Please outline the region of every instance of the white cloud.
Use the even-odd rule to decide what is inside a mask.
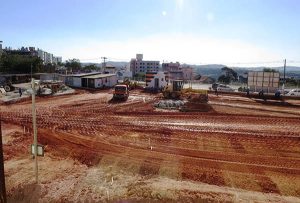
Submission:
[[[162,11],[162,15],[165,16],[167,15],[167,12],[166,11]]]
[[[128,61],[132,58],[134,58],[136,53],[143,53],[145,59],[177,61],[196,64],[205,63],[220,63],[227,64],[240,62],[241,63],[268,61],[274,61],[282,58],[280,55],[272,51],[259,46],[238,40],[222,39],[196,36],[194,35],[163,34],[146,37],[129,39],[125,40],[106,41],[87,39],[76,39],[77,43],[69,42],[68,45],[62,42],[60,43],[65,45],[60,47],[55,50],[52,49],[55,54],[62,55],[64,59],[74,58],[85,59],[90,59],[99,58],[99,60],[93,62],[100,62],[101,56],[106,56],[113,59],[127,60]]]

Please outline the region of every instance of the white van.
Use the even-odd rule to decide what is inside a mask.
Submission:
[[[224,85],[220,84],[219,86],[218,84],[217,91],[224,92],[232,92],[236,91],[232,88],[226,85]]]
[[[292,89],[289,93],[285,94],[288,96],[300,96],[300,89]]]

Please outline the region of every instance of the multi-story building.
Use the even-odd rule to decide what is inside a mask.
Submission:
[[[55,57],[57,58],[57,62],[60,63],[62,63],[62,57]]]
[[[141,54],[137,54],[135,59],[131,59],[130,64],[130,69],[134,75],[138,73],[154,72],[158,72],[160,67],[160,62],[158,61],[147,61],[143,60],[143,55]]]
[[[187,81],[188,80],[192,80],[193,78],[193,68],[192,68],[188,66],[179,65],[181,64],[178,62],[175,63],[171,62],[169,63],[164,63],[162,64],[162,68],[164,72],[167,72],[169,79],[170,80],[183,80]]]
[[[44,64],[49,64],[49,63],[53,64],[57,64],[62,62],[62,57],[56,57],[52,55],[54,54],[51,54],[40,49],[39,50],[38,48],[36,52],[38,57],[41,58]]]
[[[180,63],[178,62],[174,63],[170,62],[171,63],[163,63],[162,66],[162,70],[165,71],[179,71],[180,69]]]
[[[183,80],[187,81],[188,80],[193,80],[194,73],[194,69],[192,67],[188,66],[183,66],[182,65],[181,70],[183,73]]]

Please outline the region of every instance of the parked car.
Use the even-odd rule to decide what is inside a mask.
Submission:
[[[300,89],[292,89],[289,93],[285,94],[288,96],[300,96]]]
[[[281,89],[279,90],[281,94],[287,95],[290,91],[291,90],[285,90],[287,89],[283,90]]]
[[[236,91],[232,88],[226,85],[221,85],[221,84],[217,87],[217,91],[224,92],[233,92]]]

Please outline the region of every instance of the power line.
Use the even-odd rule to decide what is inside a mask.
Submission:
[[[184,61],[186,62],[180,62],[183,64],[187,64],[194,65],[192,64],[199,65],[218,64],[222,64],[227,65],[225,64],[232,65],[256,65],[275,64],[282,64],[282,60],[275,60],[273,61],[262,61],[244,62],[223,62],[199,62],[199,63]],[[128,62],[131,60],[129,59],[109,57],[105,57],[107,61],[115,61]],[[100,58],[94,58],[82,59],[78,59],[81,61],[98,61],[100,62],[103,57]],[[286,63],[291,64],[300,64],[300,60],[286,60]],[[168,60],[162,60],[165,61],[170,61]]]

